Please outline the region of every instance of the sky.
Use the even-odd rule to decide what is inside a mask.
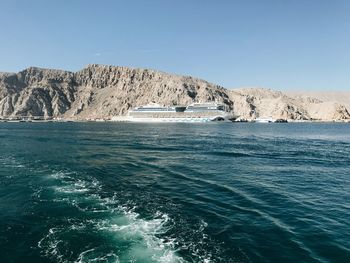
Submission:
[[[77,71],[89,64],[102,64],[140,68],[149,68],[176,74],[194,76],[228,88],[249,87],[262,87],[283,90],[350,90],[350,0],[174,0],[135,0],[131,1],[107,0],[0,0],[1,15],[0,20],[0,71],[17,72],[31,66]]]

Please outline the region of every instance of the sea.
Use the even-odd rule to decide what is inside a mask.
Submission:
[[[270,124],[248,123],[171,123],[165,124],[73,122],[23,123],[8,123],[0,123],[0,262],[46,262],[226,262],[350,262],[350,123],[278,123]]]

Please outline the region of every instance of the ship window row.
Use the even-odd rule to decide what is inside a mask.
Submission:
[[[172,111],[175,109],[167,108],[141,108],[137,109],[137,111]]]
[[[210,108],[206,107],[188,107],[187,110],[194,111],[206,111],[210,110],[208,111],[213,110],[224,110],[224,107],[223,106],[219,106],[217,107]]]

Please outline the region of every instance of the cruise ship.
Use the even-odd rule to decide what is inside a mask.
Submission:
[[[199,122],[222,121],[227,121],[231,119],[231,116],[229,112],[229,108],[225,105],[214,102],[208,102],[204,103],[194,103],[187,106],[162,106],[158,104],[151,104],[143,106],[137,107],[129,111],[126,120],[132,122]]]

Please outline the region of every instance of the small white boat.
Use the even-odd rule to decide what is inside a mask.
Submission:
[[[269,117],[265,117],[257,118],[255,120],[256,123],[272,123],[276,121],[270,116]]]

